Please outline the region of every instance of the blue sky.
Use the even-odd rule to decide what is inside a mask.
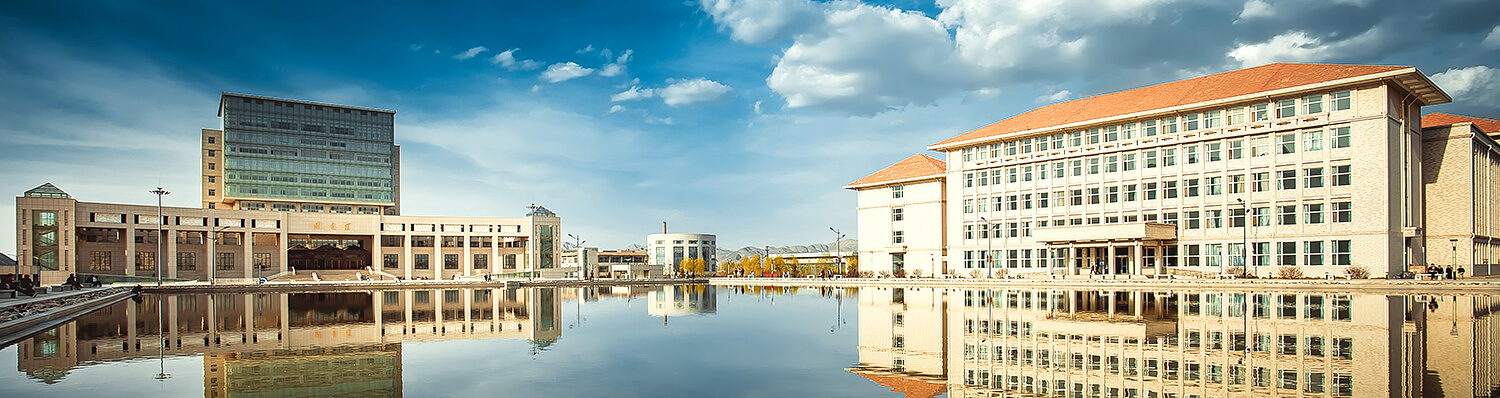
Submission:
[[[403,211],[415,215],[518,217],[533,202],[564,216],[564,229],[606,249],[641,243],[667,220],[674,232],[717,233],[722,248],[831,242],[830,225],[853,235],[855,194],[840,187],[945,139],[1045,104],[1273,62],[1361,63],[1417,66],[1456,99],[1430,110],[1500,119],[1500,2],[1486,0],[1409,2],[1376,0],[1203,2],[1186,0],[910,1],[885,2],[778,0],[476,2],[432,1],[414,5],[378,2],[21,1],[0,7],[0,191],[16,193],[50,181],[84,201],[152,204],[148,190],[160,184],[173,192],[166,204],[192,207],[198,203],[198,130],[217,127],[218,93],[228,91],[397,110],[397,142],[403,146]],[[14,229],[0,228],[0,251],[13,252]],[[0,204],[0,223],[14,223],[14,202]]]

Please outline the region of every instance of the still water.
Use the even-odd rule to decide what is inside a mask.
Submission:
[[[233,397],[316,396],[720,396],[976,397],[1001,396],[1111,397],[1328,396],[1470,397],[1500,394],[1500,327],[1490,319],[1500,304],[1500,295],[1396,295],[1304,290],[1271,293],[1203,290],[1072,290],[1042,287],[979,289],[949,288],[792,288],[669,286],[655,287],[392,290],[366,292],[158,295],[122,302],[0,350],[0,362],[15,358],[16,370],[0,370],[0,396],[88,396],[119,395]]]

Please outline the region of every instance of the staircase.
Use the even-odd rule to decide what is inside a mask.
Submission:
[[[371,277],[370,272],[363,270],[299,270],[295,275],[287,274],[275,277],[270,281],[277,282],[303,282],[326,281],[333,282],[360,281],[359,276]],[[377,274],[373,280],[385,279],[390,281],[390,277],[384,277]]]

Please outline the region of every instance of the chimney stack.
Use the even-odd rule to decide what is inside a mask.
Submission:
[[[662,233],[665,234],[667,233],[667,222],[665,221],[664,220],[663,225]]]

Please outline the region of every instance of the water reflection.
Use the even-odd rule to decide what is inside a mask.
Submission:
[[[545,288],[489,289],[396,290],[368,292],[147,295],[141,302],[123,301],[18,343],[18,369],[34,379],[50,384],[64,379],[70,371],[83,365],[134,360],[157,360],[159,355],[202,357],[204,395],[212,398],[236,395],[269,396],[399,396],[402,392],[402,342],[457,339],[525,339],[536,353],[561,338],[561,302],[580,298],[596,300],[601,296],[651,297],[651,309],[661,308],[673,314],[715,312],[712,287],[698,287],[563,289]]]
[[[910,397],[931,397],[945,392],[951,397],[1030,396],[1131,398],[1253,396],[1373,396],[1418,397],[1492,396],[1500,390],[1500,349],[1494,346],[1500,331],[1490,315],[1500,304],[1500,296],[1397,296],[1319,292],[1109,291],[1038,289],[989,290],[866,288],[859,293],[859,364],[849,370]]]

